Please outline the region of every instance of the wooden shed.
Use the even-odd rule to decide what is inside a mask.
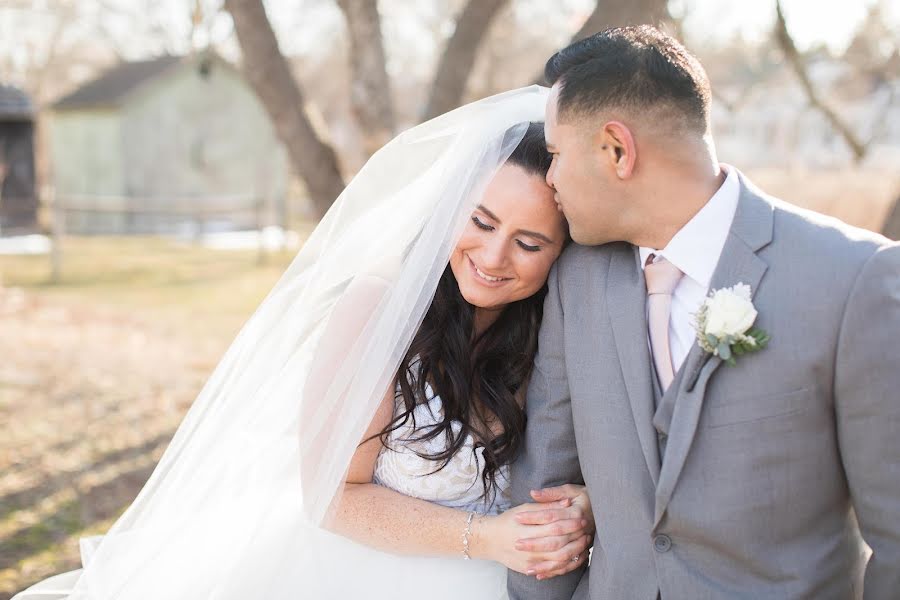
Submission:
[[[261,198],[270,206],[284,202],[288,168],[284,148],[278,141],[265,110],[244,78],[232,65],[211,52],[182,57],[164,56],[153,60],[120,64],[57,102],[51,112],[51,140],[56,197],[66,216],[66,231],[77,233],[180,233],[197,225],[192,215],[201,215],[205,228],[219,230],[251,228],[258,222],[251,206]]]
[[[36,192],[34,140],[34,109],[27,95],[22,91],[11,86],[0,85],[0,233],[32,229],[36,226],[38,202]]]

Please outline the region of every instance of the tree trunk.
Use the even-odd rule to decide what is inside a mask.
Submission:
[[[364,133],[364,143],[367,154],[372,154],[394,136],[395,122],[390,82],[386,70],[386,61],[381,32],[377,0],[336,0],[344,15],[348,29],[350,44],[350,59],[352,75],[351,92],[351,103],[354,114]]]
[[[647,24],[658,26],[670,20],[667,0],[597,0],[594,10],[588,17],[575,35],[570,39],[571,44],[608,28],[632,25]],[[546,84],[542,70],[532,81],[541,85]]]
[[[632,25],[649,24],[657,26],[670,18],[667,0],[597,0],[595,9],[572,39],[573,42],[583,39],[607,28]]]
[[[900,241],[900,197],[899,195],[895,202],[892,210],[889,214],[882,230],[883,235],[893,240]]]
[[[287,149],[292,166],[305,183],[308,193],[319,216],[324,214],[344,188],[344,182],[340,172],[337,156],[332,147],[318,136],[305,111],[303,94],[278,46],[277,40],[267,17],[261,0],[225,0],[225,7],[232,17],[243,58],[243,71],[269,115],[277,135]]]
[[[461,104],[468,78],[474,65],[479,47],[494,18],[509,0],[469,0],[457,21],[455,31],[448,41],[438,65],[427,105],[423,114],[423,120],[427,120],[456,108]]]

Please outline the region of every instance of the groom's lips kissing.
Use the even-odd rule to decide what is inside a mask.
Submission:
[[[479,282],[479,283],[488,287],[499,287],[505,284],[511,278],[498,278],[485,273],[479,269],[468,255],[466,255],[470,268],[475,280]]]
[[[558,211],[564,213],[564,210],[562,204],[560,200],[559,192],[555,192],[557,193],[554,193],[554,200],[556,204],[557,208]]]

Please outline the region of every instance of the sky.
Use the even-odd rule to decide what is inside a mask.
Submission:
[[[28,55],[41,52],[41,41],[49,36],[57,19],[52,7],[64,1],[74,5],[82,23],[102,22],[104,35],[112,39],[123,58],[134,60],[166,52],[183,53],[189,49],[190,17],[195,0],[0,0],[0,65],[41,62],[40,57]],[[846,47],[871,6],[880,3],[887,26],[900,41],[900,0],[782,0],[788,26],[800,50],[823,43],[838,53]],[[773,28],[775,0],[670,0],[670,11],[685,16],[684,26],[688,45],[724,42],[738,34],[751,42],[766,40]],[[449,33],[453,25],[448,6],[460,5],[462,0],[378,0],[389,58],[402,66],[414,57],[427,64],[439,49],[434,31]],[[334,0],[266,0],[267,9],[283,50],[290,55],[310,55],[330,50],[333,37],[339,35],[345,23]],[[550,43],[563,45],[593,8],[595,0],[511,0],[516,20],[524,27],[539,27],[541,33],[555,38]],[[206,18],[196,41],[202,46],[210,41],[232,59],[238,54],[230,18],[220,10],[223,0],[200,0]],[[136,21],[155,34],[138,35],[134,30]],[[78,17],[65,34],[78,36]],[[160,43],[160,31],[170,41]]]
[[[880,4],[888,26],[900,41],[900,0],[782,0],[786,21],[798,47],[803,50],[823,43],[838,54],[846,48],[871,6]],[[770,36],[775,18],[775,0],[670,0],[670,10],[676,14],[685,14],[685,35],[707,42],[724,42],[738,34],[748,41],[760,41]],[[416,47],[416,42],[433,45],[433,39],[421,24],[437,18],[434,0],[380,0],[384,27],[394,36],[404,38],[404,47]],[[578,25],[570,23],[580,15],[584,19],[593,9],[595,0],[512,0],[516,14],[522,23],[537,23],[544,30],[566,32]],[[321,30],[324,35],[331,35],[335,27],[342,27],[342,17],[333,3],[310,0],[268,0],[267,5],[275,23],[296,21],[297,3],[306,4],[307,13],[302,20],[305,27]],[[300,53],[315,52],[315,35],[299,37],[281,35],[282,42],[294,47]]]
[[[871,6],[878,4],[878,0],[782,0],[787,25],[798,47],[805,49],[823,42],[835,51],[840,52],[848,45]],[[763,0],[673,0],[670,4],[670,10],[684,10],[688,13],[685,25],[688,35],[716,37],[724,37],[737,33],[752,41],[760,40],[770,33],[775,17],[775,2]],[[900,38],[900,0],[882,0],[881,4],[885,19],[894,33]]]

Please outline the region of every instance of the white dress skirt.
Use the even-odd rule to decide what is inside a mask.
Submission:
[[[267,600],[338,600],[361,599],[384,600],[507,600],[505,567],[492,561],[462,559],[462,518],[459,557],[439,558],[397,555],[373,549],[324,530],[310,527],[294,549],[279,556],[253,555],[253,564],[221,565],[230,574],[194,572],[186,568],[172,569],[170,582],[148,581],[146,586],[129,585],[129,589],[147,589],[147,595],[130,591],[127,597],[112,590],[97,591],[87,582],[91,593],[73,592],[82,570],[71,571],[44,580],[14,596],[13,600],[212,600],[216,598],[240,598]],[[431,473],[437,464],[417,456],[416,450],[430,454],[437,450],[443,438],[421,442],[408,441],[413,428],[409,425],[392,432],[388,448],[383,448],[376,462],[374,482],[407,495],[454,508],[486,514],[496,514],[509,508],[507,471],[502,471],[498,480],[499,492],[490,505],[483,498],[481,448],[475,449],[471,438],[441,471]],[[417,428],[436,422],[441,410],[440,398],[434,397],[419,406],[415,412]],[[81,546],[83,564],[87,564],[99,538],[83,538]],[[208,578],[222,579],[222,593],[211,593]],[[286,506],[275,519],[300,519]],[[263,576],[268,570],[274,575],[270,578]],[[254,540],[265,548],[264,540]]]

